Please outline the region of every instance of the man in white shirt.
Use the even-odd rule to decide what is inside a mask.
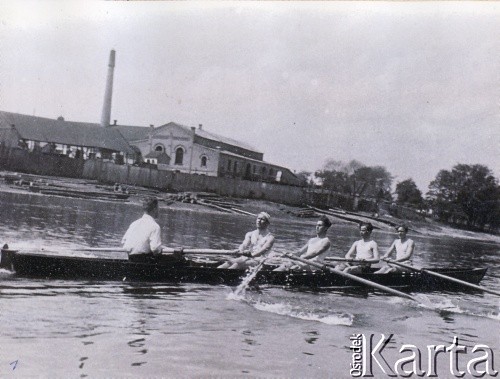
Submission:
[[[143,202],[143,208],[144,212],[143,216],[131,224],[122,239],[122,245],[124,249],[128,251],[130,260],[139,261],[146,261],[150,260],[154,257],[160,255],[162,251],[161,234],[161,229],[155,219],[159,215],[158,200],[153,197],[148,197]]]

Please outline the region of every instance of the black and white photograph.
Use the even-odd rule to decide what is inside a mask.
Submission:
[[[26,1],[0,0],[0,378],[392,378],[397,377],[498,378],[500,364],[500,1]]]

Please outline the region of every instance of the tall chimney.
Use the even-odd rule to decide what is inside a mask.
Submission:
[[[101,127],[109,127],[110,125],[111,107],[112,99],[113,79],[115,63],[115,50],[111,50],[109,60],[108,69],[104,99],[101,118]]]

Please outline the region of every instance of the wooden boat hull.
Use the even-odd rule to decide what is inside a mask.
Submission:
[[[2,250],[1,266],[13,270],[19,276],[37,278],[72,279],[101,280],[139,282],[197,283],[237,285],[246,274],[244,270],[217,269],[215,264],[190,261],[178,262],[166,261],[155,263],[138,263],[123,259],[112,259],[20,253],[14,251]],[[309,288],[342,287],[358,287],[363,285],[335,274],[320,270],[311,272],[305,271],[275,272],[269,268],[265,268],[257,274],[254,283],[261,285],[265,284],[292,287]],[[424,272],[407,272],[403,273],[376,274],[369,273],[358,276],[386,286],[407,289],[413,291],[435,291],[464,289],[464,287],[429,275]],[[474,284],[479,284],[486,272],[487,268],[467,269],[449,268],[432,270]]]

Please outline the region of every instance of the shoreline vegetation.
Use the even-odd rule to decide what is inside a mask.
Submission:
[[[0,175],[0,192],[6,192],[24,194],[30,193],[35,196],[61,196],[85,199],[93,201],[119,201],[135,206],[140,206],[141,198],[148,195],[155,196],[160,200],[160,208],[167,208],[187,211],[219,214],[224,213],[238,214],[244,217],[252,217],[264,210],[272,215],[273,219],[281,219],[294,220],[301,222],[313,221],[322,214],[326,214],[334,224],[354,225],[358,222],[368,221],[381,231],[392,232],[395,224],[406,223],[409,227],[411,233],[428,237],[449,237],[496,243],[500,243],[500,236],[483,232],[471,231],[455,228],[428,218],[424,221],[404,220],[388,215],[374,219],[368,212],[343,212],[339,210],[325,210],[309,207],[296,207],[264,200],[233,198],[221,197],[213,194],[200,192],[171,193],[140,187],[103,184],[93,180],[41,176],[2,171]]]

